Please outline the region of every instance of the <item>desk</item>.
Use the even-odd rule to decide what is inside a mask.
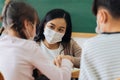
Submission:
[[[120,78],[116,78],[118,79],[114,79],[116,80],[120,80]]]
[[[77,68],[73,69],[71,76],[71,80],[78,80],[80,72],[80,69],[75,69]]]

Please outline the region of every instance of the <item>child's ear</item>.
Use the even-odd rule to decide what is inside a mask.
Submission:
[[[104,10],[100,10],[98,13],[98,16],[100,23],[106,23],[108,20],[108,12],[107,11],[103,9]]]
[[[28,29],[29,27],[29,21],[28,20],[24,20],[23,24],[24,22],[24,29]]]

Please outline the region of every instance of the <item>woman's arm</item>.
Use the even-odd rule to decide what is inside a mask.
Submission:
[[[81,47],[76,43],[77,42],[72,39],[71,40],[71,55],[73,55],[73,63],[75,67],[79,68],[80,66],[81,53],[82,50]]]

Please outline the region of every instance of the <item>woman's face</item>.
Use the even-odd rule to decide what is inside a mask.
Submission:
[[[55,19],[54,19],[50,21],[45,24],[44,33],[43,33],[47,42],[50,44],[55,44],[61,41],[62,41],[62,39],[66,31],[66,24],[67,26],[65,19],[63,18],[57,18]]]
[[[50,21],[45,24],[45,27],[47,27],[57,32],[65,34],[66,30],[66,26],[67,26],[66,22],[64,18],[57,18],[55,19],[54,19]],[[44,27],[44,29],[45,29],[45,28]]]

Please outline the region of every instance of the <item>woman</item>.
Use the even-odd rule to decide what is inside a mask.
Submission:
[[[4,27],[6,32],[6,34],[0,36],[0,70],[6,80],[34,80],[34,78],[32,76],[33,69],[36,68],[43,74],[44,74],[51,80],[58,80],[56,79],[65,80],[70,80],[71,74],[72,64],[69,60],[62,57],[62,62],[61,67],[58,67],[53,64],[55,63],[53,63],[47,59],[47,55],[41,52],[38,45],[33,41],[32,40],[35,34],[36,28],[36,26],[38,22],[38,16],[35,10],[30,6],[22,2],[14,2],[12,1],[8,3],[5,8],[3,18]],[[52,75],[51,73],[52,71]]]
[[[71,40],[72,27],[71,18],[69,13],[62,9],[54,9],[50,11],[49,11],[44,18],[40,24],[37,30],[37,36],[36,34],[35,41],[40,45],[40,49],[43,50],[44,53],[49,56],[48,59],[50,59],[52,61],[61,54],[66,58],[67,58],[72,61],[72,62],[74,65],[74,67],[78,68],[80,67],[80,63],[81,49],[76,42],[72,39]],[[61,62],[58,60],[60,65]],[[34,74],[36,73],[38,72],[34,72]]]
[[[40,24],[37,30],[37,36],[35,38],[35,42],[36,40],[39,44],[40,45],[40,49],[41,49],[50,57],[48,58],[52,60],[60,54],[63,54],[73,62],[74,66],[75,67],[79,68],[80,66],[80,61],[81,49],[76,42],[72,39],[71,40],[72,26],[71,19],[69,13],[65,11],[62,9],[54,9],[50,11],[49,11],[44,18]]]

